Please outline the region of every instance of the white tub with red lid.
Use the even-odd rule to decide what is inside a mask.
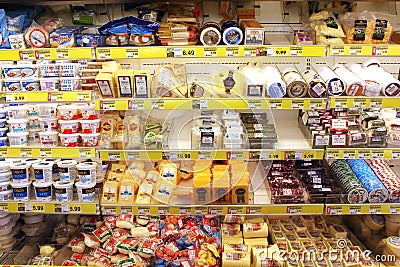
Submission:
[[[59,135],[62,147],[76,147],[78,146],[78,142],[79,134],[62,134],[60,133]]]
[[[78,133],[79,127],[79,120],[59,120],[58,122],[60,126],[60,133],[63,134],[71,134]]]
[[[93,120],[80,120],[81,126],[81,132],[85,134],[101,133],[100,132],[100,121],[99,119],[95,119]]]
[[[63,106],[58,106],[58,108],[57,108],[60,115],[60,119],[63,120],[75,120],[79,119],[78,112],[78,107],[75,105],[61,105]]]

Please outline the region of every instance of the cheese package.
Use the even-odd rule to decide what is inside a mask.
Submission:
[[[264,245],[268,245],[268,239],[266,238],[250,238],[246,239],[245,237],[244,242],[244,244],[250,246],[250,247]]]
[[[230,186],[233,186],[233,189],[231,193],[232,195],[232,204],[244,204],[249,203],[249,181],[246,179],[242,179],[236,184]]]
[[[222,236],[223,236],[231,238],[243,239],[243,235],[239,224],[222,224],[221,226],[221,230]],[[242,242],[239,242],[239,244],[242,244]],[[232,242],[231,244],[233,244]]]
[[[251,259],[250,254],[251,253],[239,252],[223,252],[222,257],[222,266],[225,267],[245,267],[250,266]]]
[[[124,178],[120,183],[119,196],[118,200],[118,204],[134,204],[134,198],[136,193],[138,189],[138,185],[137,184],[133,179],[129,178]]]
[[[139,188],[136,200],[136,204],[150,204],[151,202],[151,197],[153,194],[153,184],[142,183],[139,187]]]
[[[126,164],[121,164],[113,163],[110,168],[110,170],[111,172],[124,173],[126,169]]]
[[[171,182],[163,180],[162,180],[157,184],[155,193],[153,194],[153,198],[158,201],[165,204],[169,204],[170,202],[171,196],[173,191],[175,187],[175,184]]]
[[[229,179],[225,181],[219,180],[217,181],[212,183],[212,194],[213,200],[214,200],[218,203],[222,204],[226,204],[230,203],[231,199],[229,181]]]
[[[224,252],[250,252],[250,248],[247,246],[241,243],[239,244],[224,244],[223,246]]]
[[[118,200],[119,190],[119,182],[117,181],[106,181],[104,184],[103,188],[102,203],[113,204],[117,204]]]
[[[146,98],[150,97],[149,89],[150,71],[146,70],[134,70],[133,76],[134,96],[136,98]]]
[[[194,203],[199,204],[206,204],[210,203],[211,197],[210,180],[198,181],[200,180],[197,180],[193,181],[193,190],[194,194],[193,195],[193,199]]]
[[[110,73],[101,73],[97,74],[95,79],[100,91],[103,98],[113,98],[117,96],[116,91],[116,87],[114,77],[114,75]]]
[[[245,223],[243,226],[243,235],[245,239],[248,238],[259,238],[263,237],[267,238],[268,236],[268,227],[267,223],[263,222],[253,223],[249,222],[245,222]]]
[[[118,97],[134,97],[134,92],[133,94],[134,89],[133,80],[133,70],[126,69],[122,69],[114,72],[115,83],[117,84],[117,93]]]
[[[156,98],[159,97],[184,98],[187,97],[188,90],[187,87],[186,74],[186,70],[184,65],[174,64],[170,64],[172,65],[161,66],[155,71],[151,87],[152,93],[152,97]]]
[[[253,246],[252,249],[252,262],[254,267],[271,266],[279,266],[279,263],[275,261],[280,259],[279,258],[279,252],[280,250],[277,244],[273,244],[275,245],[267,246],[269,245]]]
[[[180,182],[180,177],[178,172],[178,168],[176,164],[170,163],[162,162],[162,165],[160,162],[159,170],[160,174],[160,178],[164,180],[172,183],[176,185],[178,185]]]

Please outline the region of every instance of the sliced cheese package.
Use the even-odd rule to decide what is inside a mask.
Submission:
[[[268,236],[268,227],[267,223],[263,222],[254,222],[256,223],[250,222],[245,222],[245,223],[243,226],[243,235],[245,239],[248,238],[260,238],[264,237],[267,238]]]
[[[224,244],[223,246],[224,252],[249,252],[250,250],[250,248],[248,246],[241,243],[239,244]]]
[[[222,257],[222,266],[225,267],[246,267],[250,266],[251,260],[250,253],[248,252],[223,252]]]
[[[244,244],[250,246],[250,247],[264,245],[268,245],[268,239],[266,238],[248,238],[246,239],[245,237],[244,242]]]

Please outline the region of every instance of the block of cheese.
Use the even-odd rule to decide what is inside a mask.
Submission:
[[[245,238],[244,240],[244,244],[250,246],[250,247],[264,245],[268,245],[268,239],[266,238]]]
[[[337,224],[332,224],[334,225],[330,225],[329,229],[330,229],[333,236],[337,239],[343,239],[347,238],[347,234],[348,234],[346,229],[341,225]]]
[[[177,165],[176,165],[172,163],[164,163],[159,167],[160,177],[160,178],[168,182],[170,182],[176,185],[178,185],[180,182],[180,177],[178,171]]]
[[[240,225],[238,224],[227,224],[223,223],[222,225],[221,223],[221,230],[222,236],[236,238],[240,238],[242,239],[243,237]]]
[[[213,182],[212,185],[212,197],[213,199],[216,203],[227,204],[231,202],[230,189],[229,182],[217,181],[219,182]]]
[[[159,172],[155,171],[156,170],[152,170],[148,172],[145,178],[146,183],[154,184],[158,183],[160,175]]]
[[[248,246],[241,243],[239,244],[224,244],[223,247],[224,252],[250,252],[250,248]]]
[[[107,180],[112,181],[121,181],[123,179],[124,175],[124,173],[116,172],[109,171],[107,176]]]
[[[155,193],[153,195],[153,199],[154,199],[162,203],[169,204],[170,202],[171,196],[173,191],[175,187],[175,184],[169,181],[163,180],[162,180],[157,184]]]
[[[138,193],[136,199],[136,204],[150,204],[151,202],[151,197],[153,194],[153,189],[154,185],[152,184],[142,183],[139,187]]]
[[[118,97],[134,97],[134,90],[133,77],[134,73],[132,69],[122,69],[114,72],[114,76],[116,85],[117,85],[117,93]]]
[[[130,170],[129,172],[132,176],[135,181],[139,184],[141,184],[144,179],[145,178],[147,174],[144,170],[138,169],[132,169],[134,170]]]
[[[367,226],[373,231],[378,231],[382,230],[385,226],[385,221],[383,216],[382,215],[378,215],[372,214],[373,215],[368,215],[364,216],[364,221]]]
[[[233,186],[233,189],[231,193],[232,195],[232,204],[245,204],[249,203],[249,181],[247,180],[241,180],[236,184],[230,186]]]
[[[200,204],[206,204],[210,203],[211,197],[210,181],[204,180],[205,181],[200,181],[197,180],[193,181],[193,190],[194,194],[193,195],[193,203]]]
[[[352,231],[361,241],[366,240],[370,238],[372,233],[371,234],[371,229],[362,221],[360,221],[359,224],[353,226]]]
[[[134,198],[138,189],[138,185],[137,184],[134,180],[130,178],[125,178],[127,179],[123,179],[120,183],[119,196],[118,200],[118,204],[134,204]]]
[[[223,252],[222,257],[222,266],[225,267],[246,267],[250,266],[251,260],[250,253],[248,252]]]
[[[222,244],[232,244],[236,245],[239,244],[243,244],[244,241],[242,237],[234,237],[223,235],[222,236]]]
[[[193,177],[194,173],[193,164],[194,166],[194,161],[190,161],[184,160],[186,161],[182,161],[179,168],[179,175],[181,178],[182,179],[189,179]]]
[[[126,168],[126,164],[113,163],[110,168],[111,173],[112,172],[121,173],[125,173]]]
[[[129,170],[139,169],[142,170],[144,169],[144,162],[142,161],[136,160],[132,162],[129,166]]]
[[[279,260],[279,248],[277,244],[273,244],[275,245],[267,246],[253,246],[252,249],[252,259],[253,267],[274,266],[279,266],[279,264],[274,261]]]
[[[119,190],[119,182],[117,181],[107,181],[104,183],[103,190],[102,199],[102,203],[107,204],[117,204],[118,200]]]
[[[98,73],[95,78],[97,84],[103,98],[113,98],[117,97],[115,80],[114,79],[114,75],[111,73]]]

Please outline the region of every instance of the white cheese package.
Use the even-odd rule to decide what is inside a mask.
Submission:
[[[328,67],[325,66],[317,68],[317,71],[319,75],[325,82],[327,86],[327,90],[329,95],[334,96],[339,96],[343,94],[346,87],[346,84],[336,75],[334,71]]]
[[[305,97],[307,94],[309,90],[309,86],[303,78],[296,68],[290,67],[282,71],[282,78],[284,82],[285,80],[287,91],[288,96],[294,98],[298,98]]]
[[[379,96],[381,91],[382,87],[381,85],[377,79],[375,79],[376,75],[374,72],[368,69],[364,69],[360,64],[348,63],[350,64],[346,64],[346,67],[355,74],[363,80],[365,84],[365,88],[364,95],[367,96]]]
[[[365,85],[361,78],[359,77],[344,66],[340,64],[336,64],[332,69],[340,78],[342,80],[346,83],[346,87],[345,89],[346,95],[351,96],[359,96],[363,95],[365,87]]]
[[[281,98],[285,96],[286,94],[286,85],[284,81],[282,80],[280,71],[276,67],[272,66],[265,66],[263,70],[263,74],[266,78],[265,91],[266,96],[273,98]]]
[[[244,90],[246,91],[242,94],[250,97],[260,97],[264,96],[264,86],[266,82],[266,78],[261,69],[255,66],[252,66],[248,65],[240,68],[245,78],[245,85]]]
[[[327,90],[325,82],[322,79],[315,71],[311,70],[307,70],[302,73],[303,78],[309,86],[309,96],[315,98],[320,98],[325,96]]]
[[[374,80],[380,83],[382,87],[382,94],[386,96],[392,96],[394,97],[399,95],[400,93],[400,84],[399,80],[395,79],[392,74],[389,73],[384,70],[381,66],[380,62],[374,59],[371,59],[364,63],[363,66],[366,69],[370,70],[370,73],[374,76],[372,76]]]
[[[172,64],[171,65],[161,66],[155,71],[154,77],[151,85],[152,93],[152,97],[161,97],[182,98],[186,98],[188,90],[187,89],[186,72],[185,65]]]

